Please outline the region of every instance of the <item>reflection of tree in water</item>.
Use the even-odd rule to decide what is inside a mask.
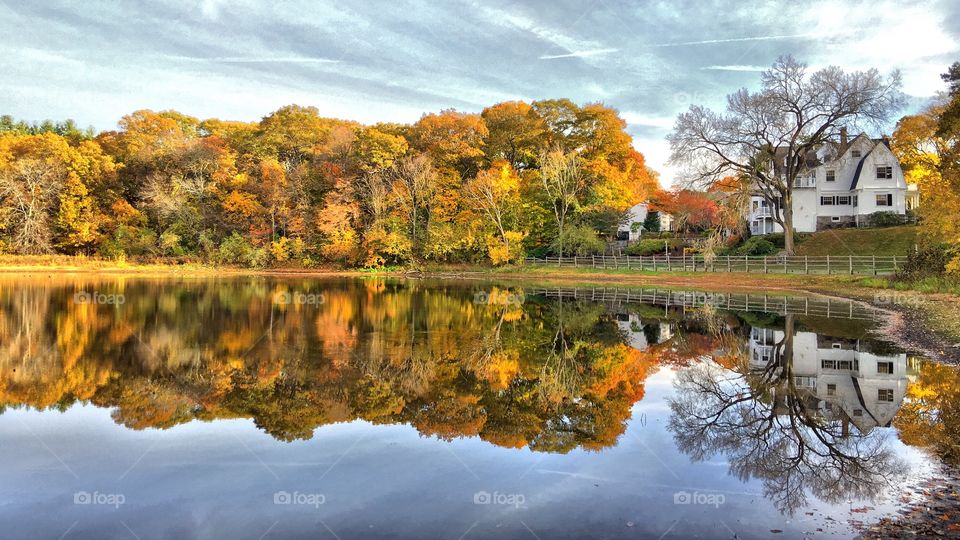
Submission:
[[[128,284],[109,282],[4,288],[0,282],[0,406],[65,407],[83,399],[112,410],[115,421],[132,429],[165,428],[199,419],[248,418],[270,435],[284,441],[310,438],[318,425],[362,419],[377,423],[408,423],[421,433],[447,439],[474,435],[498,445],[561,453],[576,448],[600,449],[614,444],[625,428],[631,404],[640,398],[648,360],[623,344],[615,323],[603,306],[587,302],[547,302],[532,299],[522,305],[498,301],[477,305],[472,287],[428,287],[413,281],[369,280],[331,283],[256,279],[184,283],[135,281]],[[73,303],[69,300],[77,287],[125,294],[128,301],[118,306]],[[277,304],[272,298],[292,291],[323,292],[325,302],[312,306]],[[511,296],[511,291],[493,289],[486,297]]]
[[[701,363],[680,371],[675,381],[676,395],[670,402],[672,414],[668,428],[674,435],[678,447],[698,462],[717,454],[723,454],[729,461],[731,472],[744,482],[754,477],[762,481],[765,495],[783,512],[792,513],[805,504],[808,491],[824,501],[837,502],[850,497],[872,499],[903,470],[888,444],[888,433],[878,429],[862,432],[846,420],[831,420],[820,413],[816,396],[797,386],[792,372],[794,323],[792,316],[788,316],[784,337],[777,343],[770,361],[759,369],[748,370],[746,359],[740,363],[740,372],[724,368],[714,363]]]

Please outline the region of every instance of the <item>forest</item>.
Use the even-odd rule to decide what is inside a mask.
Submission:
[[[376,267],[429,261],[504,264],[521,260],[527,254],[597,252],[613,235],[630,207],[659,192],[657,177],[645,164],[617,111],[601,104],[578,105],[566,99],[498,103],[475,115],[449,110],[423,115],[415,124],[366,124],[321,117],[315,107],[287,105],[253,123],[198,118],[172,111],[139,110],[121,118],[115,131],[80,130],[72,121],[30,124],[5,116],[0,119],[0,253],[88,255],[120,260],[168,258],[250,267],[331,264],[353,267]]]

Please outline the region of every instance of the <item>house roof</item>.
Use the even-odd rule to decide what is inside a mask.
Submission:
[[[862,132],[845,145],[835,142],[827,142],[816,149],[807,152],[804,159],[806,169],[812,169],[833,162],[843,156],[853,148],[856,141],[862,138],[872,143],[871,147],[859,160],[850,188],[852,190],[857,188],[865,160],[881,143],[890,149],[890,141],[888,137],[878,138],[871,138]],[[783,173],[785,168],[784,159],[787,154],[787,148],[782,146],[775,149],[773,162],[775,171],[778,175]],[[828,147],[832,152],[821,152]]]
[[[850,188],[851,191],[856,189],[860,178],[864,163],[867,158],[873,151],[876,147],[875,144],[867,153],[863,155],[858,163]]]

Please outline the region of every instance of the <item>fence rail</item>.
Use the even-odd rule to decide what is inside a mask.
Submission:
[[[585,300],[616,305],[627,303],[639,303],[669,307],[697,308],[708,306],[726,310],[771,313],[782,315],[790,314],[865,320],[877,320],[879,311],[868,305],[848,300],[825,297],[794,296],[742,293],[725,293],[694,291],[683,291],[652,288],[630,289],[608,288],[559,288],[533,288],[531,294],[552,298]]]
[[[771,257],[719,256],[708,259],[700,255],[676,256],[624,256],[598,255],[597,256],[526,258],[525,263],[563,267],[574,267],[666,272],[680,271],[693,272],[750,272],[754,273],[884,275],[893,274],[906,263],[907,257],[891,256],[783,256]]]

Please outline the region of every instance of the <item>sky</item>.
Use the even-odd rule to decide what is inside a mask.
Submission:
[[[904,113],[914,112],[944,87],[939,74],[960,57],[960,0],[809,1],[677,0],[658,2],[605,0],[567,0],[514,2],[461,0],[336,2],[323,0],[262,2],[253,0],[49,1],[0,0],[0,113],[31,121],[72,119],[100,130],[114,129],[120,117],[137,109],[174,109],[196,117],[254,121],[288,103],[316,106],[323,115],[366,122],[415,122],[421,114],[450,108],[475,113],[496,102],[567,97],[578,103],[602,102],[619,110],[637,147],[668,186],[677,172],[666,164],[670,150],[665,139],[677,114],[694,103],[722,109],[726,95],[742,87],[757,88],[760,72],[786,53],[816,68],[835,64],[845,69],[901,69],[910,102]]]

